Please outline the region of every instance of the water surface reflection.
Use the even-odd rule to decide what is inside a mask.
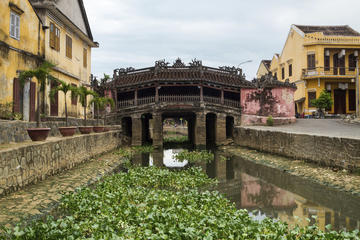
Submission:
[[[199,165],[205,170],[209,177],[218,179],[219,183],[218,190],[235,203],[237,208],[246,209],[250,211],[252,216],[257,220],[261,220],[266,217],[270,217],[282,220],[287,222],[291,225],[298,224],[302,226],[314,224],[316,221],[320,228],[324,230],[326,225],[330,224],[337,230],[345,228],[351,230],[360,228],[360,199],[348,194],[343,193],[303,179],[299,177],[292,176],[285,172],[258,164],[245,160],[240,157],[235,157],[219,158],[225,153],[214,151],[215,159],[212,163]],[[133,162],[138,165],[147,166],[151,165],[162,166],[173,168],[177,168],[187,166],[187,162],[179,163],[174,159],[174,155],[183,149],[178,148],[176,149],[166,149],[162,151],[157,151],[149,155],[136,156]]]

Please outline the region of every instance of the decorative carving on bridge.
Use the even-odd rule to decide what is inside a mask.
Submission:
[[[237,75],[242,75],[242,69],[240,68],[238,68],[234,66],[233,67],[227,66],[220,66],[219,69],[230,72],[231,73]]]
[[[131,67],[126,67],[128,68],[119,68],[114,70],[114,76],[118,76],[120,75],[127,74],[127,73],[135,71],[135,68]]]
[[[189,62],[190,67],[202,67],[202,61],[201,60],[197,60],[195,57],[194,59],[192,59],[190,63]]]
[[[285,82],[281,81],[278,80],[276,76],[274,76],[270,73],[269,73],[259,78],[261,79],[256,79],[252,80],[252,84],[253,82],[257,88],[263,88],[280,87],[284,87],[297,88],[295,83],[290,83],[288,79],[285,80]]]
[[[180,58],[177,58],[172,67],[177,68],[183,68],[187,66],[184,64]]]
[[[161,59],[163,60],[159,60],[155,62],[155,68],[157,68],[164,69],[168,67],[169,63],[170,62],[166,62],[165,59]]]

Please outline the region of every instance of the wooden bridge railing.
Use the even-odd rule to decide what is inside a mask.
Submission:
[[[199,102],[200,100],[200,96],[194,95],[161,95],[163,96],[159,96],[159,102]],[[138,98],[136,103],[134,99],[130,100],[117,101],[117,105],[118,109],[129,107],[149,104],[157,102],[156,101],[155,96],[149,96],[151,97]],[[206,102],[216,104],[222,104],[221,102],[221,98],[216,97],[204,96],[203,98],[204,102]],[[223,105],[238,108],[240,107],[240,101],[237,101],[228,99],[224,99]]]

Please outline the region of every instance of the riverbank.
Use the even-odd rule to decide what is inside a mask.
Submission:
[[[304,178],[317,183],[351,194],[360,198],[360,173],[351,173],[346,170],[341,170],[328,167],[323,167],[313,163],[302,161],[304,160],[291,159],[277,155],[261,152],[260,151],[238,146],[225,146],[220,149],[229,153],[243,158],[246,160],[250,161],[270,167],[280,169],[288,174]]]
[[[10,226],[18,222],[23,219],[34,219],[51,213],[57,206],[59,201],[65,192],[71,192],[78,188],[87,186],[96,182],[103,178],[103,177],[113,173],[119,168],[122,163],[121,156],[116,155],[112,152],[97,157],[76,166],[72,169],[50,177],[33,185],[28,186],[21,190],[0,198],[0,225]]]

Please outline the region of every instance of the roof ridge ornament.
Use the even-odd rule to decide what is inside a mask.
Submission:
[[[219,66],[219,69],[225,71],[229,72],[230,73],[236,75],[240,75],[240,76],[244,75],[242,73],[242,69],[234,66],[230,67],[231,66]]]
[[[169,62],[165,62],[167,61],[164,59],[160,60],[159,60],[155,62],[155,68],[157,69],[161,68],[159,69],[164,69],[168,68]]]
[[[284,82],[277,79],[277,76],[274,76],[270,73],[267,74],[260,77],[262,78],[260,78],[252,80],[252,84],[253,82],[257,88],[276,87],[282,86],[284,87],[297,88],[295,83],[290,83],[288,78]]]
[[[174,63],[172,67],[177,68],[183,68],[187,66],[182,62],[181,58],[177,58]]]
[[[194,59],[193,58],[189,64],[190,67],[202,67],[203,65],[202,66],[202,61],[195,58]]]

